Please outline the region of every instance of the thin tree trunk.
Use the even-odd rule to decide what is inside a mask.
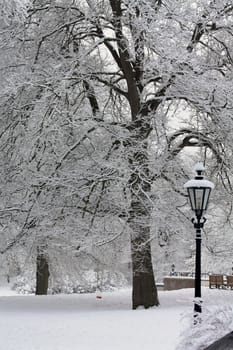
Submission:
[[[48,288],[49,274],[49,267],[47,258],[45,254],[43,253],[38,253],[37,258],[37,262],[36,264],[37,268],[36,275],[36,295],[47,295]]]

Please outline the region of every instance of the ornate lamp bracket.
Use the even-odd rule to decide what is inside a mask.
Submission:
[[[193,224],[195,229],[202,229],[207,219],[204,217],[200,218],[192,218],[191,221]]]

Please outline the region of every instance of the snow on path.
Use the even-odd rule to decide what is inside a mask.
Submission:
[[[115,292],[102,294],[102,299],[96,299],[96,294],[41,296],[9,296],[6,290],[0,294],[0,350],[132,350],[174,350],[179,339],[181,325],[180,321],[183,314],[192,311],[193,289],[181,290],[183,291],[159,292],[161,307],[148,309],[131,310],[131,290],[123,290]],[[206,304],[233,301],[233,291],[216,291],[205,288]],[[225,292],[225,298],[222,297]]]

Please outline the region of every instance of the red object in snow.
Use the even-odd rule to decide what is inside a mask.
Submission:
[[[98,295],[97,294],[96,299],[102,299],[102,296]]]

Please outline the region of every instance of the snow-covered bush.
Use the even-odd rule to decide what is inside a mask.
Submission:
[[[128,283],[126,279],[122,273],[112,272],[106,270],[96,273],[96,271],[90,270],[80,274],[80,277],[76,276],[72,277],[68,275],[60,277],[54,278],[52,276],[49,282],[48,294],[57,294],[62,293],[66,294],[81,293],[93,293],[97,291],[110,291],[127,285]],[[35,294],[35,286],[36,284],[34,275],[32,273],[28,273],[23,276],[18,276],[12,287],[12,289],[17,291],[17,293],[22,294]]]
[[[90,270],[82,274],[82,278],[78,279],[70,278],[70,276],[66,276],[63,280],[57,280],[52,282],[49,288],[49,293],[53,294],[62,293],[68,294],[77,293],[92,293],[98,291],[96,290],[103,291],[111,291],[117,288],[127,285],[127,282],[123,274],[110,272],[106,270],[102,271],[97,275],[95,271]]]
[[[35,294],[35,280],[33,281],[27,276],[20,276],[19,278],[18,276],[12,286],[12,290],[14,290],[19,294]]]
[[[232,331],[232,326],[233,310],[231,306],[212,306],[211,308],[205,309],[201,316],[201,322],[195,325],[194,324],[194,320],[192,316],[184,316],[182,322],[186,324],[186,325],[183,329],[181,336],[181,341],[178,345],[175,350],[202,350],[211,344],[231,331]]]

